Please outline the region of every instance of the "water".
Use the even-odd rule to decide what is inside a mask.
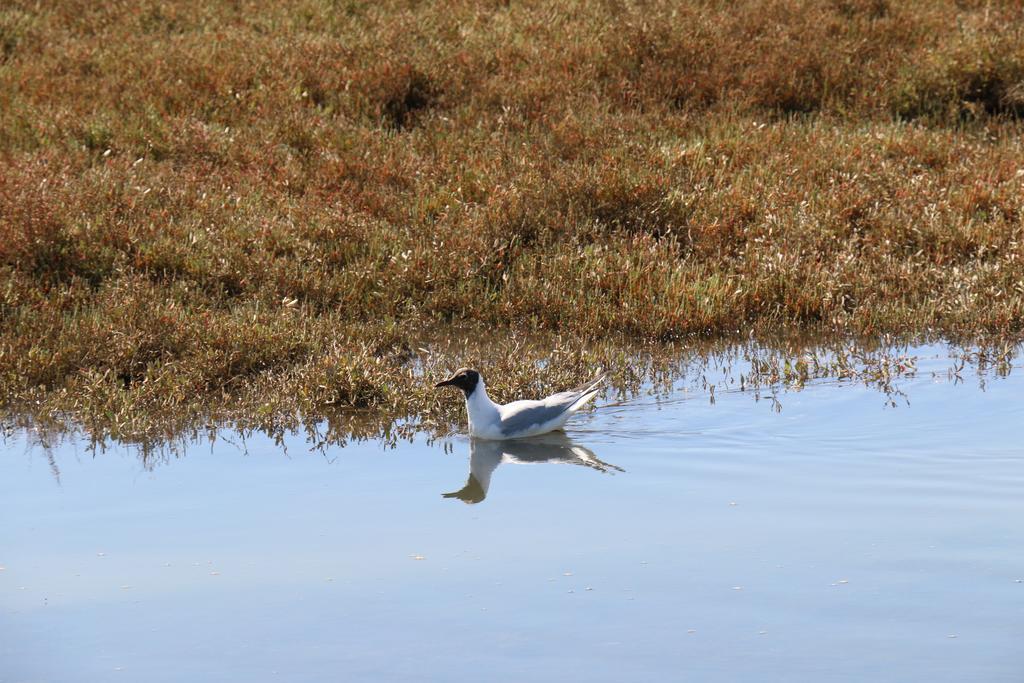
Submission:
[[[666,400],[644,397],[600,409],[571,423],[568,440],[502,447],[458,438],[430,444],[424,438],[389,451],[370,442],[317,452],[296,434],[281,448],[263,437],[196,445],[147,471],[133,450],[115,447],[96,455],[72,441],[47,452],[15,436],[0,456],[0,681],[553,681],[557,680],[1020,681],[1024,675],[1024,455],[1021,445],[1021,371],[980,383],[951,381],[945,356],[932,353],[915,377],[900,383],[910,405],[860,385],[824,383],[780,396],[782,412],[744,392],[679,391]]]

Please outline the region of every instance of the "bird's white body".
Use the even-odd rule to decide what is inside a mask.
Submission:
[[[502,405],[493,402],[488,395],[482,377],[475,389],[466,398],[470,435],[477,438],[495,440],[524,438],[547,433],[562,428],[573,414],[589,402],[598,393],[596,387],[603,381],[602,377],[576,390],[558,393],[542,400],[520,400]]]

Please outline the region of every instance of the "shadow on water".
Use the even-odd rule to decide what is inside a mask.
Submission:
[[[466,484],[457,491],[442,494],[444,498],[454,498],[468,504],[478,504],[486,498],[494,471],[502,464],[568,464],[591,468],[603,473],[625,472],[621,467],[602,461],[589,449],[575,442],[562,431],[520,440],[499,441],[471,438],[469,442],[470,457],[469,461],[470,471]]]

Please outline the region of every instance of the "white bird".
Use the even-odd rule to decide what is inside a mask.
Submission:
[[[464,392],[467,409],[470,435],[478,438],[496,440],[523,438],[542,434],[562,428],[571,416],[596,396],[598,387],[605,378],[604,374],[575,389],[557,393],[540,400],[519,400],[503,405],[496,404],[487,395],[484,380],[476,370],[464,368],[457,371],[448,379],[438,383],[434,387],[456,386]]]

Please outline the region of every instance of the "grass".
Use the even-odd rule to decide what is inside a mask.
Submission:
[[[282,447],[299,435],[312,452],[371,438],[388,446],[424,433],[428,440],[447,437],[465,424],[464,409],[456,394],[433,389],[431,383],[461,361],[488,369],[488,392],[501,402],[562,389],[601,366],[609,370],[609,386],[601,402],[682,400],[715,401],[723,395],[739,393],[779,413],[794,392],[821,385],[861,385],[878,391],[880,405],[895,408],[912,403],[914,391],[903,388],[919,377],[953,385],[968,381],[977,382],[980,388],[1021,368],[1019,344],[919,349],[882,338],[875,344],[832,340],[687,346],[661,345],[640,349],[620,339],[582,347],[551,336],[525,343],[504,337],[495,342],[471,336],[432,341],[406,359],[371,356],[344,367],[334,361],[273,378],[207,407],[193,400],[163,411],[155,410],[144,389],[118,394],[105,415],[88,412],[96,402],[80,403],[76,421],[54,407],[77,405],[67,394],[41,401],[36,409],[7,415],[3,423],[3,441],[24,435],[24,442],[52,454],[52,448],[67,439],[94,452],[105,450],[112,441],[134,446],[145,467],[153,467],[220,438],[244,444],[256,431],[271,437]],[[367,405],[352,405],[353,397],[373,397]]]
[[[80,421],[97,432],[126,437],[230,414],[271,424],[348,405],[338,430],[360,435],[367,409],[383,417],[369,431],[387,430],[394,416],[441,423],[454,414],[423,388],[425,376],[477,359],[517,392],[574,382],[627,353],[662,353],[711,340],[811,337],[822,339],[932,338],[1020,340],[1024,326],[1024,12],[1015,1],[745,0],[738,2],[435,3],[310,0],[280,4],[235,2],[14,2],[0,8],[0,384],[8,409]],[[450,330],[486,330],[494,350],[474,353]],[[501,354],[524,336],[548,340],[519,363]],[[557,362],[537,364],[555,348]]]

